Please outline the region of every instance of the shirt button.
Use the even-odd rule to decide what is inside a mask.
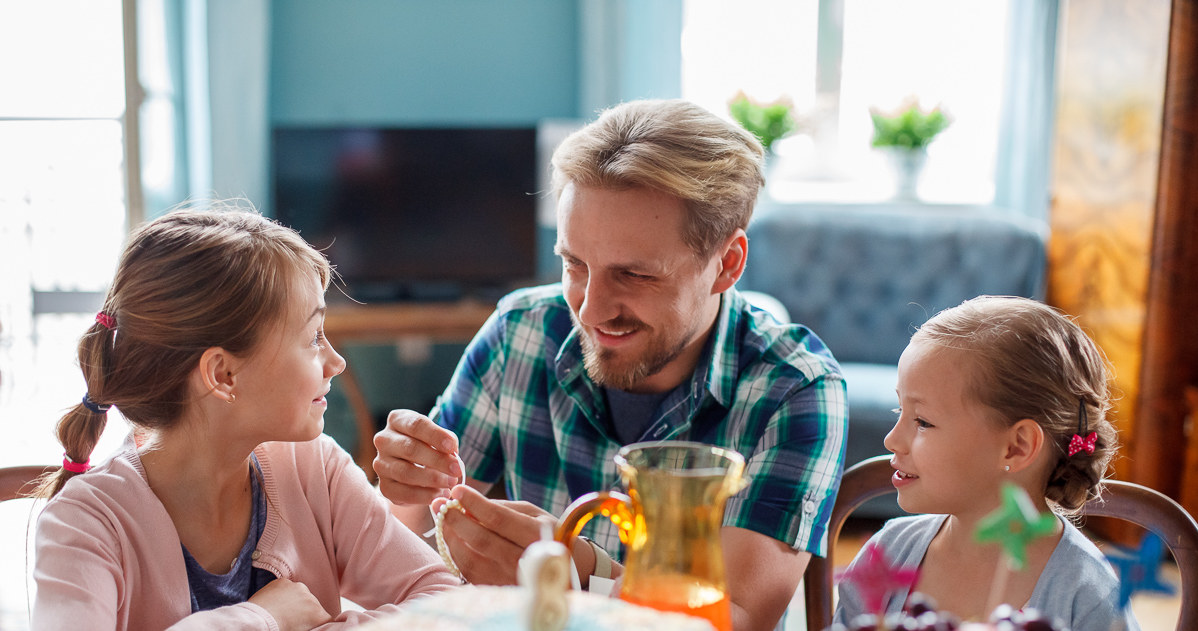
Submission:
[[[816,509],[816,505],[814,501],[808,500],[803,504],[803,509],[806,514],[811,514],[815,513]]]
[[[260,556],[261,554],[259,550],[254,550],[251,555],[251,559],[253,560],[257,560]]]

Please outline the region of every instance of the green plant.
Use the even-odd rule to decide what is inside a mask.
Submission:
[[[947,128],[952,122],[949,116],[938,107],[928,111],[921,110],[917,103],[910,103],[899,109],[896,113],[890,114],[883,113],[875,109],[870,109],[874,128],[872,147],[895,147],[911,149],[922,149],[934,140],[936,136]]]
[[[773,142],[796,130],[797,124],[793,112],[793,106],[789,101],[781,99],[770,103],[758,103],[741,92],[729,104],[730,114],[739,124],[758,138],[767,153],[771,153]]]

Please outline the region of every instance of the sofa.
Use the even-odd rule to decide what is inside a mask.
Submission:
[[[989,207],[908,203],[855,204],[785,204],[766,200],[760,203],[748,230],[749,246],[746,268],[738,288],[772,295],[784,306],[792,321],[810,327],[825,343],[842,365],[848,387],[849,425],[845,466],[887,452],[882,441],[895,422],[897,362],[913,331],[934,313],[980,294],[1013,295],[1044,299],[1047,225],[1015,213]],[[901,513],[892,495],[867,504],[859,514],[885,518]]]

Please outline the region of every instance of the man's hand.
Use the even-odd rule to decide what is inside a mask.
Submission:
[[[448,510],[443,525],[443,533],[453,559],[468,581],[475,584],[517,585],[517,566],[525,548],[541,538],[541,518],[556,519],[553,515],[527,502],[488,499],[476,490],[467,486],[458,486],[451,491],[451,498],[459,500],[462,510]],[[571,553],[582,576],[587,577],[594,570],[594,551],[584,542],[575,540]],[[436,512],[449,500],[438,499],[432,504]]]
[[[427,417],[412,410],[393,410],[388,417],[386,427],[375,435],[374,444],[379,453],[372,464],[379,477],[379,487],[382,495],[398,506],[412,505],[427,506],[437,497],[447,497],[451,488],[463,480],[464,476],[457,454],[458,444],[456,436],[451,432],[438,426]]]

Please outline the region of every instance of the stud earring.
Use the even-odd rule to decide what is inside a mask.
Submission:
[[[1004,468],[1004,471],[1009,472],[1010,470],[1010,465],[1006,465]]]
[[[235,394],[231,393],[229,393],[229,398],[225,401],[229,404],[233,404],[235,402],[236,398]]]

